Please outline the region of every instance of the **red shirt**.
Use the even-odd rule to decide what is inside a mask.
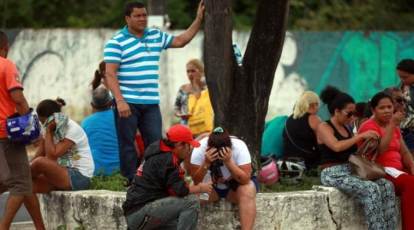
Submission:
[[[19,80],[19,75],[17,70],[15,64],[7,59],[0,57],[0,138],[4,138],[7,137],[6,126],[6,121],[7,117],[8,117],[16,112],[16,106],[10,95],[10,91],[16,89],[21,89],[23,88]]]
[[[396,127],[393,132],[393,134],[389,145],[387,151],[383,152],[382,154],[378,154],[376,162],[380,164],[385,167],[391,167],[395,168],[399,170],[403,170],[403,166],[400,151],[400,146],[401,133],[400,129]],[[359,129],[358,133],[362,133],[371,130],[376,131],[382,138],[385,134],[385,129],[381,127],[371,118],[362,124]]]

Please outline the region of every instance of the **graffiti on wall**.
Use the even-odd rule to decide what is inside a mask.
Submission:
[[[389,32],[376,32],[368,33],[355,31],[345,32],[287,32],[284,48],[275,76],[269,107],[268,118],[281,114],[290,114],[297,98],[304,90],[308,89],[319,92],[328,84],[334,85],[349,93],[358,101],[364,101],[380,90],[386,87],[397,85],[399,81],[394,68],[400,59],[414,57],[414,38],[411,33]],[[60,96],[67,100],[69,113],[77,120],[81,120],[88,110],[90,98],[90,83],[93,73],[102,57],[102,49],[106,40],[116,31],[95,29],[85,30],[29,30],[6,31],[12,38],[12,44],[9,56],[18,66],[25,88],[25,93],[33,106],[42,99]],[[186,48],[167,51],[160,72],[162,107],[163,114],[172,114],[174,98],[170,95],[175,95],[179,86],[187,81],[185,74],[185,63],[191,58],[201,58],[202,42],[202,34],[199,34]],[[249,38],[249,34],[245,32],[235,32],[233,36],[236,43],[244,50]],[[165,116],[164,123],[170,123],[172,118]]]
[[[294,101],[301,92],[306,89],[314,90],[319,93],[328,84],[334,85],[353,96],[356,101],[366,101],[377,92],[387,87],[399,85],[399,80],[394,69],[400,60],[406,58],[414,58],[414,39],[411,33],[381,32],[366,33],[362,32],[295,32],[287,34],[283,53],[275,78],[275,82],[272,94],[272,100],[283,102],[288,100],[291,106],[280,106],[282,103],[271,104],[269,110],[276,108],[275,114],[290,114],[293,107]]]

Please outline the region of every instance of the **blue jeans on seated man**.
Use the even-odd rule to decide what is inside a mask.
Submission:
[[[128,229],[148,230],[153,229],[160,229],[167,230],[171,229],[190,230],[196,229],[200,206],[198,198],[194,195],[189,195],[184,197],[168,197],[156,200],[152,202],[148,203],[137,211],[125,217],[126,218]]]
[[[138,129],[143,137],[144,145],[146,146],[162,138],[162,120],[159,105],[157,104],[134,104],[128,103],[132,114],[128,117],[120,117],[116,108],[115,111],[116,122],[118,137],[120,160],[120,170],[122,175],[127,178],[130,183],[133,179],[140,162],[137,156],[138,155],[135,143],[135,137]]]

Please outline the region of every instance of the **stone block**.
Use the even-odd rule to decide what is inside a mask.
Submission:
[[[333,188],[315,186],[313,190],[281,193],[257,193],[257,216],[255,224],[255,230],[311,230],[315,229],[350,230],[360,230],[367,229],[361,207],[350,197]],[[57,191],[40,196],[43,216],[48,229],[75,229],[81,227],[85,229],[126,229],[126,223],[122,211],[121,206],[125,198],[125,192],[114,192],[99,190],[86,190],[88,191],[68,192]],[[240,229],[238,207],[222,200],[220,203],[210,204],[202,207],[199,217],[198,229],[215,229],[219,230]]]

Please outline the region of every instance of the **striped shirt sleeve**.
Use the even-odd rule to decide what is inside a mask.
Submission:
[[[121,58],[122,50],[120,44],[117,40],[113,39],[110,39],[106,44],[104,48],[104,62],[107,63],[121,63]]]
[[[174,38],[174,36],[165,32],[161,31],[160,32],[162,40],[162,47],[163,49],[167,49],[170,48],[172,42]]]

